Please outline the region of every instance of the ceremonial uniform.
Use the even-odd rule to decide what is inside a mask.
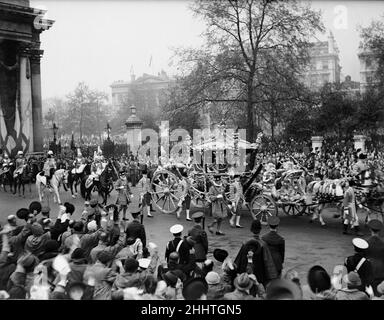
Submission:
[[[234,182],[230,184],[229,191],[229,199],[231,203],[231,208],[232,216],[230,220],[230,224],[233,228],[234,227],[236,221],[236,227],[239,228],[243,228],[240,224],[240,211],[245,200],[243,192],[243,187],[239,180],[235,180]]]
[[[53,174],[56,169],[56,162],[54,158],[52,157],[48,157],[45,163],[43,168],[44,174],[48,180],[46,181],[50,180]]]
[[[191,197],[189,193],[190,187],[190,182],[188,181],[188,177],[184,176],[183,177],[178,186],[178,196],[180,200],[179,199],[177,214],[177,218],[179,219],[183,207],[185,208],[186,212],[186,219],[187,221],[191,221],[190,217],[189,216],[191,201]]]
[[[118,194],[116,204],[118,205],[127,206],[131,201],[131,197],[132,193],[128,184],[128,183],[127,179],[123,180],[122,179],[118,179],[116,183],[116,189],[118,192]]]
[[[149,178],[145,176],[143,176],[139,181],[137,185],[137,186],[139,189],[140,194],[142,201],[142,205],[145,206],[150,206],[151,202],[151,182]]]
[[[344,229],[343,233],[345,234],[347,233],[348,225],[352,225],[355,230],[357,234],[359,231],[359,222],[357,214],[356,205],[356,199],[355,195],[354,190],[351,186],[348,186],[347,190],[345,192],[343,202],[343,209]]]
[[[220,182],[221,176],[216,176],[215,178],[216,182],[209,188],[208,197],[209,201],[211,204],[212,216],[216,219],[208,226],[208,230],[213,234],[213,225],[217,225],[216,235],[225,235],[220,231],[222,221],[227,215],[227,200],[225,194],[225,188]]]
[[[344,265],[346,266],[348,273],[353,271],[358,273],[361,279],[362,284],[358,289],[364,292],[366,287],[372,285],[373,277],[373,271],[371,262],[366,258],[366,251],[370,245],[364,240],[359,238],[355,238],[352,240],[355,250],[355,254],[346,258]]]
[[[168,242],[166,246],[165,257],[165,258],[168,264],[169,262],[169,257],[172,252],[178,252],[179,244],[182,241],[181,234],[183,230],[184,229],[182,225],[176,224],[170,228],[170,232],[174,235],[174,239]]]
[[[198,224],[200,222],[204,215],[202,212],[196,212],[192,217],[195,221],[197,224],[193,226],[192,229],[189,230],[188,235],[191,236],[192,240],[195,242],[194,245],[195,252],[196,262],[203,262],[206,260],[208,251],[208,238],[206,232],[205,232],[200,224]]]
[[[348,273],[352,271],[356,271],[359,275],[362,281],[362,284],[360,288],[359,286],[359,290],[364,291],[366,286],[372,285],[372,271],[373,271],[372,267],[371,262],[364,257],[364,254],[360,253],[355,253],[355,255],[346,258],[345,263]],[[359,264],[360,262],[361,266],[359,268]]]
[[[85,165],[85,158],[81,156],[80,158],[79,156],[74,160],[73,164],[74,168],[73,174],[74,173],[80,174],[81,173],[80,169],[81,171],[81,166]]]
[[[209,190],[208,195],[209,199],[212,204],[212,216],[215,218],[223,219],[227,216],[227,212],[226,207],[227,209],[224,186],[220,185],[212,185]]]
[[[115,187],[118,192],[118,194],[116,204],[119,205],[119,212],[123,210],[123,217],[124,221],[126,219],[126,215],[127,207],[131,200],[132,193],[128,184],[128,183],[127,179],[125,175],[125,171],[121,171],[123,172],[120,172],[120,177],[117,181]]]
[[[169,257],[172,252],[177,252],[177,249],[178,245],[182,239],[181,236],[177,236],[179,237],[175,237],[174,239],[169,241],[166,246],[165,257],[165,258],[168,264],[169,261]]]
[[[18,153],[18,157],[15,161],[15,165],[14,178],[15,178],[19,175],[23,173],[24,168],[26,164],[26,160],[22,153]]]
[[[2,163],[0,171],[0,175],[9,171],[11,163],[12,163],[11,159],[7,158],[9,157],[4,157],[1,162]]]

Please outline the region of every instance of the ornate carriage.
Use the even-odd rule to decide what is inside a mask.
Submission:
[[[232,179],[231,173],[229,171],[229,166],[224,164],[194,164],[188,165],[179,163],[160,166],[154,171],[151,182],[152,188],[152,197],[153,203],[161,212],[170,214],[176,212],[181,199],[179,184],[182,178],[183,173],[188,177],[189,189],[189,194],[191,197],[191,206],[203,209],[208,208],[209,204],[207,194],[215,175],[221,175],[224,184],[229,185]],[[207,150],[227,150],[233,148],[234,144],[232,140],[229,143],[213,141],[209,141],[192,148],[200,151]],[[253,184],[257,175],[253,175],[251,171],[242,174],[242,179],[246,185],[245,194],[248,199],[254,194],[256,189],[258,193],[260,189]],[[262,135],[259,135],[256,143],[250,143],[240,139],[236,142],[239,148],[248,149],[257,149]]]

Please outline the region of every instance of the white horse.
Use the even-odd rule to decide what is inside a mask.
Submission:
[[[60,183],[68,184],[68,170],[64,169],[58,169],[60,170],[56,170],[51,179],[50,183],[52,187],[54,194],[54,203],[58,202],[57,203],[61,204],[61,202],[59,194],[59,189]],[[40,173],[36,175],[36,185],[39,196],[39,200],[41,203],[43,196],[43,192],[46,187],[46,177],[43,175],[41,175],[41,171]]]

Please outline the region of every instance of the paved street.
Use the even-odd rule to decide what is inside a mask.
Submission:
[[[286,240],[286,252],[285,269],[293,268],[298,271],[302,282],[306,282],[306,273],[312,265],[319,264],[325,267],[331,273],[334,265],[343,263],[345,258],[354,251],[351,242],[353,236],[341,235],[340,219],[332,218],[336,212],[336,208],[326,208],[324,218],[327,225],[324,229],[319,223],[309,224],[309,216],[295,217],[289,217],[279,211],[281,222],[279,231]],[[228,221],[224,223],[223,231],[225,236],[212,235],[208,232],[210,247],[209,258],[213,259],[212,252],[215,248],[223,248],[229,251],[230,255],[235,258],[241,243],[248,240],[251,236],[249,229],[252,219],[245,211],[241,223],[247,228],[241,229],[230,228]],[[155,242],[161,249],[161,256],[163,256],[166,242],[173,237],[169,232],[169,228],[172,224],[181,223],[187,231],[192,226],[192,222],[185,221],[185,216],[178,222],[175,216],[156,212],[153,219],[144,217],[144,223],[146,227],[148,242]],[[38,199],[33,185],[31,195],[27,190],[25,199],[0,191],[0,223],[4,223],[7,215],[16,213],[18,208],[27,207],[31,201]],[[70,201],[76,206],[75,219],[79,218],[83,207],[83,200],[80,196],[76,199],[72,199],[69,192],[61,191],[62,202]],[[54,219],[59,205],[53,203],[50,199],[51,215]],[[113,193],[107,203],[114,203],[117,195]],[[368,235],[368,230],[363,226],[363,232]],[[206,223],[210,223],[212,218],[208,217]],[[268,229],[264,225],[262,234]],[[360,214],[360,219],[364,218],[364,214]],[[135,207],[134,203],[131,208]]]

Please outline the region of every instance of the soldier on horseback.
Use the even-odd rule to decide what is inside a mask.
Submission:
[[[74,173],[80,174],[84,168],[84,166],[86,163],[86,161],[81,152],[80,148],[78,148],[77,155],[77,156],[73,163],[74,168],[73,173],[76,174]]]
[[[44,169],[43,167],[44,175],[46,178],[46,185],[48,188],[52,188],[51,187],[50,181],[57,167],[56,166],[56,162],[53,156],[53,153],[50,149],[47,154],[47,158],[45,163],[44,164]]]
[[[5,173],[9,171],[10,167],[10,166],[12,162],[5,150],[4,153],[4,157],[3,157],[1,166],[0,175]]]
[[[23,151],[18,151],[16,160],[15,161],[15,165],[16,167],[14,173],[14,178],[16,178],[23,173],[23,171],[27,163],[26,159],[24,156],[24,155]]]

